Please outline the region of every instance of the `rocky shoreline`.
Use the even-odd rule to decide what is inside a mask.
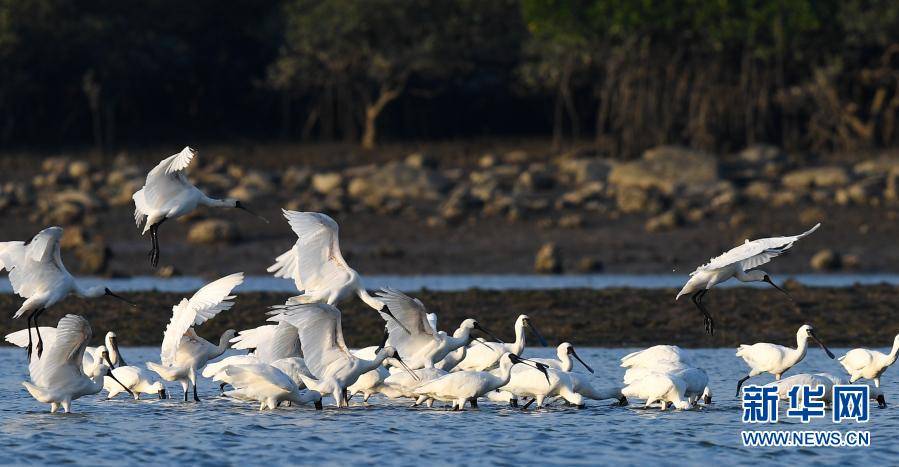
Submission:
[[[800,325],[810,322],[828,346],[888,346],[899,331],[894,312],[899,306],[899,288],[886,285],[842,288],[808,288],[793,284],[786,284],[795,301],[791,301],[776,291],[740,288],[715,290],[706,301],[716,320],[716,335],[705,336],[701,315],[688,300],[674,303],[675,290],[640,290],[636,289],[492,292],[476,290],[454,293],[424,291],[413,294],[439,315],[439,328],[453,328],[466,317],[474,317],[501,338],[513,341],[512,324],[519,313],[528,314],[552,346],[566,340],[582,346],[626,347],[669,343],[689,347],[734,347],[741,343],[772,342],[791,344]],[[45,314],[41,324],[52,325],[66,313],[80,314],[90,319],[94,332],[93,342],[99,343],[106,330],[116,330],[122,345],[159,345],[163,331],[171,315],[171,307],[180,300],[181,295],[164,293],[135,293],[126,296],[141,303],[141,309],[133,309],[110,299],[91,300],[68,299]],[[199,334],[211,339],[228,328],[244,329],[262,325],[269,305],[283,302],[287,295],[266,293],[240,293],[233,309],[199,328]],[[358,300],[342,306],[345,336],[350,346],[375,345],[378,341],[382,326],[379,316]],[[3,314],[0,330],[3,334],[25,327],[24,319],[13,322],[9,314]],[[0,308],[14,310],[22,300],[10,295],[0,295]]]
[[[508,147],[450,155],[428,149],[405,154],[307,153],[301,145],[272,155],[260,146],[243,154],[201,148],[189,176],[211,195],[240,198],[273,220],[266,225],[239,212],[204,212],[161,228],[163,274],[199,274],[211,276],[241,270],[258,274],[292,243],[292,234],[278,216],[280,208],[327,212],[341,223],[342,246],[358,270],[369,274],[579,272],[688,272],[713,255],[750,237],[801,232],[820,220],[826,227],[804,242],[802,252],[778,260],[777,270],[795,272],[815,270],[895,271],[899,252],[890,247],[899,232],[899,156],[889,153],[817,161],[799,157],[770,146],[754,146],[734,154],[714,155],[679,147],[664,146],[651,149],[637,160],[613,160],[587,149],[564,153]],[[141,186],[148,169],[167,154],[135,158],[123,154],[103,163],[77,157],[46,157],[38,168],[0,158],[0,167],[9,166],[0,188],[0,213],[12,220],[2,227],[2,239],[27,239],[46,224],[67,227],[64,246],[67,265],[79,274],[128,275],[155,273],[146,266],[148,243],[133,226],[131,194]]]

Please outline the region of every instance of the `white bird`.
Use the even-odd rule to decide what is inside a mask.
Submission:
[[[464,371],[481,371],[493,367],[504,353],[511,353],[521,357],[526,344],[525,328],[530,329],[543,346],[548,345],[527,315],[522,314],[516,320],[514,325],[515,339],[514,343],[494,342],[488,342],[478,339],[467,347],[465,358],[457,364],[457,369]],[[481,327],[480,330],[498,341],[500,340]]]
[[[557,348],[557,359],[549,358],[534,358],[528,359],[534,362],[540,362],[550,368],[566,372],[572,371],[573,367],[572,357],[582,364],[591,374],[595,373],[593,369],[580,358],[572,344],[568,342],[562,342]]]
[[[713,287],[734,277],[741,282],[766,282],[789,296],[789,294],[774,283],[767,272],[760,270],[749,270],[767,263],[791,248],[796,241],[809,235],[820,227],[819,223],[806,232],[793,236],[775,237],[758,239],[753,241],[746,240],[744,244],[736,247],[714,258],[691,273],[691,277],[676,296],[675,301],[684,295],[691,294],[691,299],[704,316],[706,332],[713,335],[714,329],[714,323],[711,315],[702,302],[703,297]]]
[[[711,388],[709,386],[709,379],[707,374],[703,369],[686,365],[680,362],[676,363],[664,362],[652,367],[639,367],[629,368],[624,375],[624,384],[629,385],[652,373],[666,373],[677,377],[683,380],[685,384],[684,391],[684,395],[691,403],[702,398],[706,405],[711,404],[712,400]]]
[[[683,349],[677,346],[671,345],[657,345],[639,351],[633,352],[625,356],[621,360],[621,367],[626,368],[651,368],[663,363],[681,363],[692,366],[692,362]]]
[[[239,331],[237,336],[230,340],[232,349],[250,351],[244,355],[233,355],[216,362],[207,364],[202,371],[202,377],[211,378],[226,366],[239,364],[270,363],[282,359],[301,356],[300,345],[296,328],[286,323],[280,323],[260,326],[252,329]],[[219,388],[223,392],[226,383],[222,383]]]
[[[283,372],[272,365],[263,363],[255,364],[231,365],[226,367],[216,375],[216,380],[232,385],[241,394],[241,398],[251,399],[260,402],[260,411],[267,409],[274,410],[283,402],[302,404],[321,401],[321,394],[314,391],[308,391],[302,394],[297,385]]]
[[[347,406],[347,388],[357,381],[359,376],[381,365],[385,358],[393,358],[403,365],[402,360],[392,346],[380,349],[373,360],[366,360],[355,357],[346,346],[343,336],[340,311],[334,306],[323,303],[293,304],[275,307],[270,321],[289,323],[298,329],[305,364],[316,379],[303,379],[306,386],[323,394],[331,394],[339,408]]]
[[[337,305],[354,294],[376,311],[381,311],[384,307],[383,303],[369,294],[362,286],[358,273],[349,266],[341,254],[338,235],[339,227],[333,219],[325,214],[313,212],[302,212],[283,210],[284,216],[298,238],[293,247],[278,257],[275,263],[266,270],[276,277],[293,279],[297,289],[301,294],[290,299],[289,304],[312,303],[322,302],[331,305]]]
[[[453,336],[439,333],[429,320],[426,308],[420,300],[408,296],[394,289],[384,288],[376,295],[392,313],[392,319],[385,319],[387,332],[389,336],[387,343],[397,349],[403,356],[403,360],[411,369],[430,368],[442,360],[451,352],[468,344],[472,330],[484,330],[475,319],[465,319]]]
[[[199,401],[196,384],[197,374],[209,361],[223,354],[230,346],[230,341],[237,333],[230,328],[222,335],[218,346],[214,345],[197,335],[193,327],[201,324],[232,307],[234,303],[228,300],[235,298],[231,293],[233,289],[242,283],[244,278],[243,273],[235,273],[217,280],[202,287],[189,299],[184,299],[177,305],[173,307],[173,315],[165,331],[161,351],[161,364],[147,361],[147,367],[158,374],[166,381],[179,381],[184,391],[184,400],[187,401],[188,388],[192,385],[194,400]]]
[[[424,383],[415,389],[414,393],[419,396],[424,396],[431,399],[453,403],[453,410],[462,410],[466,402],[470,403],[473,408],[477,408],[477,399],[509,383],[513,365],[524,362],[517,355],[506,352],[499,358],[499,370],[494,373],[486,371],[461,371],[450,373],[431,381]],[[545,374],[546,370],[545,366],[541,364],[535,364]]]
[[[104,345],[109,353],[110,363],[113,368],[120,366],[128,366],[121,354],[119,348],[117,335],[112,331],[108,331],[104,338]],[[95,347],[87,346],[85,356],[91,355],[94,353]]]
[[[111,370],[115,379],[108,376],[104,378],[103,388],[108,392],[107,399],[113,398],[119,393],[127,390],[131,392],[135,400],[139,400],[141,394],[156,394],[159,399],[166,399],[166,391],[164,385],[158,381],[151,382],[143,372],[141,368],[134,366],[120,366]]]
[[[103,388],[103,378],[111,373],[105,363],[99,363],[88,376],[82,369],[82,360],[86,345],[92,335],[92,330],[87,320],[80,316],[69,314],[62,318],[56,327],[57,331],[56,340],[48,346],[47,352],[43,356],[33,358],[29,366],[30,381],[21,383],[38,402],[51,404],[50,412],[56,412],[60,405],[65,413],[70,412],[71,402],[83,396],[99,393]]]
[[[692,405],[685,396],[687,383],[679,377],[671,374],[659,371],[650,371],[641,378],[625,386],[621,391],[622,395],[628,398],[645,400],[645,408],[656,402],[661,402],[661,410],[665,410],[670,402],[676,409],[688,410]]]
[[[758,343],[751,345],[740,345],[735,355],[741,357],[750,367],[750,371],[747,376],[739,380],[737,387],[737,397],[743,383],[750,378],[765,373],[773,374],[776,380],[780,380],[782,374],[798,363],[805,357],[809,338],[813,339],[831,359],[835,358],[833,353],[828,349],[815,334],[812,326],[806,324],[799,328],[796,335],[797,345],[796,349],[769,343]]]
[[[134,306],[131,302],[113,293],[106,287],[101,285],[88,288],[81,287],[63,265],[60,253],[60,240],[64,230],[59,227],[50,227],[41,231],[28,242],[17,241],[0,242],[0,272],[4,269],[9,270],[9,278],[13,291],[21,297],[26,299],[12,318],[17,318],[27,313],[27,329],[39,327],[38,320],[44,311],[71,294],[84,298],[95,298],[107,295],[117,298]],[[37,353],[42,353],[43,348],[41,334],[37,331]],[[29,340],[27,348],[28,355],[32,353],[32,337],[30,332],[26,332],[26,336]]]
[[[225,199],[210,198],[196,187],[187,179],[186,170],[198,151],[186,146],[182,151],[163,160],[149,172],[144,186],[132,196],[135,206],[134,218],[138,229],[143,225],[142,236],[150,231],[152,247],[148,257],[154,269],[158,264],[159,256],[158,228],[165,221],[183,216],[193,211],[199,206],[222,208],[237,208],[248,212],[268,223],[266,219],[247,208],[241,201],[229,198]]]
[[[875,387],[880,387],[880,376],[896,361],[899,354],[899,334],[894,339],[892,347],[889,353],[885,354],[879,351],[860,348],[853,349],[837,359],[850,376],[850,383],[853,383],[859,379],[863,378],[873,380]]]
[[[544,400],[548,397],[561,397],[569,403],[579,407],[584,407],[583,396],[574,391],[574,384],[568,376],[568,372],[551,368],[541,369],[525,365],[517,365],[512,368],[509,382],[499,389],[515,396],[515,399],[527,397],[533,398],[532,402],[536,401],[536,408],[543,407]],[[516,405],[510,400],[513,406]]]
[[[105,344],[98,347],[86,347],[82,357],[81,367],[83,372],[89,376],[95,373],[101,364],[108,364],[109,368],[113,369],[124,364],[124,360],[121,356],[118,346],[116,334],[110,331],[105,336]],[[41,326],[40,328],[24,329],[6,335],[5,340],[13,345],[24,348],[29,345],[29,331],[36,340],[39,331],[46,347],[52,346],[57,337],[57,329],[53,327]],[[113,384],[118,392],[128,391],[129,387],[114,382],[114,378],[105,378],[104,385]],[[39,360],[39,355],[35,352],[31,357],[31,361]]]
[[[583,396],[595,400],[617,399],[620,406],[624,406],[628,405],[628,400],[621,392],[622,386],[610,386],[598,388],[592,384],[596,378],[587,374],[576,372],[569,372],[568,377],[572,384],[572,389]]]
[[[422,399],[415,393],[415,389],[425,383],[439,378],[445,376],[449,372],[435,368],[420,368],[411,372],[393,370],[378,388],[379,392],[389,399],[406,398],[420,399],[413,405],[419,405],[426,401]]]
[[[777,387],[778,397],[783,400],[789,400],[789,394],[793,387],[800,386],[807,386],[814,388],[821,386],[825,389],[821,399],[827,404],[832,404],[832,389],[834,385],[843,385],[847,382],[839,377],[826,373],[810,374],[804,373],[795,375],[776,381],[766,384],[765,387]],[[879,408],[886,408],[885,396],[879,387],[869,388],[869,399],[877,401]]]

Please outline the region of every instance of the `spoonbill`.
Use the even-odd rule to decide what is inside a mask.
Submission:
[[[671,345],[657,345],[639,351],[633,352],[625,356],[621,360],[621,367],[626,368],[651,368],[663,363],[682,363],[688,365],[693,365],[683,349],[677,346]]]
[[[572,384],[572,389],[579,394],[589,399],[598,400],[617,399],[619,407],[628,405],[628,400],[621,392],[622,386],[617,386],[597,387],[592,384],[596,378],[586,374],[577,372],[569,372],[568,377]]]
[[[235,298],[231,293],[233,289],[242,283],[244,278],[243,273],[235,273],[217,280],[202,287],[189,299],[184,299],[177,305],[173,307],[173,315],[165,331],[161,351],[161,364],[146,362],[147,367],[158,374],[166,381],[178,381],[183,389],[185,402],[188,397],[188,389],[192,384],[194,401],[199,402],[196,385],[197,371],[203,368],[208,361],[222,355],[230,346],[230,340],[236,335],[236,331],[229,329],[222,335],[217,347],[196,334],[194,327],[202,324],[222,312],[230,309],[234,303],[228,300]]]
[[[314,391],[301,392],[295,383],[283,372],[270,364],[259,363],[255,364],[229,365],[216,375],[217,380],[222,381],[230,385],[240,392],[242,397],[260,402],[260,411],[267,409],[274,410],[283,402],[290,402],[300,404],[305,404],[311,402],[318,402],[317,408],[320,408],[321,394]]]
[[[341,253],[339,243],[339,226],[332,218],[323,213],[282,210],[291,228],[298,238],[292,248],[276,258],[276,262],[266,270],[276,277],[293,279],[300,295],[290,298],[286,304],[323,303],[336,306],[354,294],[370,307],[393,318],[391,311],[385,307],[383,302],[371,296],[361,283],[359,274],[347,264]]]
[[[651,371],[621,389],[621,394],[627,398],[640,399],[645,400],[645,408],[656,402],[661,402],[661,410],[665,410],[670,402],[678,410],[687,410],[693,406],[685,396],[687,383],[679,377],[672,374],[660,371]]]
[[[149,231],[151,236],[151,249],[148,255],[151,265],[157,267],[160,254],[158,235],[159,226],[167,220],[183,216],[193,211],[199,206],[205,206],[219,208],[237,208],[245,211],[268,223],[268,220],[249,209],[239,200],[229,198],[225,199],[210,198],[196,187],[187,179],[186,170],[197,153],[194,148],[186,147],[178,153],[163,160],[149,172],[144,186],[132,196],[135,206],[134,216],[137,227],[143,226],[142,236]]]
[[[499,358],[499,369],[494,373],[483,371],[461,371],[450,373],[431,381],[423,383],[413,391],[417,395],[445,402],[452,402],[454,411],[463,409],[465,403],[469,402],[472,408],[477,408],[477,399],[509,383],[513,365],[525,362],[521,358],[514,354],[506,352]],[[538,363],[534,365],[548,378],[545,365]]]
[[[296,328],[286,323],[280,323],[260,326],[252,329],[239,331],[236,337],[231,339],[231,348],[238,350],[248,350],[249,354],[241,355],[233,355],[216,362],[207,364],[201,373],[203,377],[211,378],[226,366],[240,364],[271,363],[281,359],[300,356],[300,345]],[[225,383],[220,383],[220,390],[224,391]]]
[[[534,358],[530,358],[531,361],[543,363],[550,368],[566,372],[572,371],[573,367],[572,357],[582,364],[591,374],[595,373],[593,369],[580,358],[575,350],[574,346],[568,342],[564,342],[557,347],[557,359],[547,358],[548,359]]]
[[[753,241],[746,240],[744,244],[736,247],[712,259],[706,264],[700,266],[690,274],[690,278],[677,295],[675,301],[684,295],[691,294],[691,299],[704,316],[706,332],[710,334],[714,334],[714,323],[711,315],[701,301],[711,288],[732,278],[736,279],[742,282],[766,282],[789,297],[789,294],[774,283],[767,272],[760,270],[749,270],[767,263],[791,248],[796,241],[809,235],[820,227],[819,223],[800,235],[757,239]]]
[[[306,386],[322,393],[332,395],[338,407],[347,407],[347,389],[362,375],[381,365],[384,359],[392,358],[404,366],[403,361],[393,347],[385,347],[378,350],[373,360],[366,360],[355,357],[346,346],[343,336],[340,311],[332,305],[324,303],[313,303],[309,304],[291,304],[273,307],[271,321],[288,323],[297,328],[305,363],[315,379],[303,379]]]
[[[750,373],[738,382],[736,395],[739,397],[740,388],[745,381],[752,377],[765,373],[773,374],[776,380],[780,380],[782,375],[805,357],[809,338],[813,339],[831,359],[835,358],[834,354],[830,351],[816,335],[812,326],[805,324],[799,328],[796,335],[797,345],[796,349],[769,343],[758,343],[751,345],[740,345],[735,355],[741,357],[750,367]]]
[[[783,400],[789,400],[789,394],[793,387],[800,386],[808,386],[814,388],[818,386],[824,386],[823,401],[828,404],[832,404],[832,387],[835,385],[846,384],[845,380],[839,377],[826,373],[810,374],[806,373],[802,373],[769,383],[764,386],[769,387],[777,387],[778,397]],[[879,408],[885,408],[887,406],[883,392],[877,387],[873,387],[869,392],[870,399],[877,401]]]
[[[50,412],[55,412],[61,407],[65,413],[69,413],[72,401],[81,397],[99,393],[103,388],[104,375],[115,378],[106,364],[101,362],[94,368],[90,375],[85,374],[82,368],[82,360],[86,345],[92,335],[92,330],[87,320],[80,316],[68,314],[58,321],[56,338],[43,356],[33,358],[29,366],[30,381],[21,383],[37,401],[51,404]],[[104,355],[108,361],[108,354],[104,350]]]
[[[437,332],[429,320],[426,308],[420,300],[408,296],[394,289],[384,288],[376,295],[392,313],[392,319],[385,319],[389,338],[388,343],[393,346],[404,356],[403,360],[411,369],[430,368],[442,360],[451,352],[470,343],[470,332],[475,329],[492,336],[475,319],[466,319],[460,325],[458,332],[451,336]],[[492,347],[486,350],[493,351]]]
[[[105,296],[111,296],[134,306],[135,304],[114,293],[103,285],[86,288],[81,287],[63,265],[60,253],[60,240],[64,230],[59,227],[50,227],[41,231],[28,242],[17,241],[0,242],[0,272],[4,269],[9,270],[9,278],[13,291],[21,297],[26,299],[12,318],[17,318],[27,313],[27,329],[39,328],[38,319],[44,311],[71,294],[84,298],[95,298]],[[36,331],[38,356],[42,353],[43,345],[40,331]],[[25,332],[28,339],[27,353],[30,357],[32,351],[32,337],[30,332]]]
[[[894,339],[892,347],[889,353],[885,354],[879,351],[860,348],[853,349],[837,359],[850,376],[849,382],[853,383],[862,378],[873,380],[875,387],[880,387],[880,376],[896,361],[899,354],[899,334]]]
[[[517,365],[512,368],[509,382],[499,389],[513,395],[516,399],[530,396],[536,403],[536,408],[542,408],[547,397],[560,397],[569,403],[580,408],[585,407],[583,396],[574,390],[574,384],[568,376],[568,372],[550,368],[540,369],[525,365]],[[534,363],[538,360],[530,360]]]
[[[467,349],[465,358],[457,364],[457,368],[466,371],[480,371],[493,367],[504,353],[511,353],[519,356],[523,353],[526,343],[525,328],[529,329],[543,346],[547,345],[545,340],[533,324],[528,315],[521,314],[516,320],[514,327],[515,339],[514,343],[494,342],[486,342],[482,340],[477,340],[481,345],[470,344]]]
[[[707,374],[703,369],[686,365],[682,363],[661,363],[653,367],[639,367],[629,368],[624,375],[624,384],[630,384],[642,378],[651,373],[658,372],[670,374],[679,378],[684,381],[685,385],[684,390],[684,395],[691,403],[702,398],[704,404],[709,405],[712,401],[712,394],[709,385],[709,379]]]
[[[114,368],[120,366],[128,366],[121,354],[118,344],[118,336],[112,331],[108,331],[104,338],[104,345],[109,353],[110,363]],[[95,348],[90,346],[86,348],[86,356],[94,353]]]
[[[160,400],[167,397],[164,385],[158,381],[151,382],[139,367],[133,366],[120,366],[111,370],[115,379],[108,377],[104,378],[103,388],[108,392],[107,399],[111,399],[124,390],[130,391],[135,400],[139,400],[141,394],[156,394]]]

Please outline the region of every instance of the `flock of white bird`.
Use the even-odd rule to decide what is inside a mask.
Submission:
[[[617,399],[620,406],[632,398],[665,410],[669,405],[684,410],[712,402],[707,372],[696,366],[679,346],[660,345],[626,355],[620,362],[626,370],[622,384],[599,388],[593,368],[583,360],[569,342],[558,345],[556,358],[523,358],[528,329],[543,347],[547,344],[528,315],[520,315],[514,323],[515,342],[507,343],[495,337],[474,318],[464,319],[452,333],[438,330],[437,319],[420,300],[386,287],[371,295],[340,253],[337,222],[322,213],[284,211],[285,216],[298,241],[267,270],[277,277],[293,279],[300,293],[267,312],[267,324],[239,332],[227,330],[215,345],[199,336],[195,328],[234,306],[234,289],[244,281],[243,273],[235,273],[209,283],[173,307],[160,350],[160,362],[146,362],[146,370],[125,364],[115,332],[108,332],[101,347],[87,347],[93,332],[85,317],[68,314],[55,327],[39,326],[40,314],[70,294],[88,298],[110,296],[128,302],[105,287],[81,288],[60,260],[61,227],[47,227],[29,241],[0,242],[0,270],[6,269],[14,292],[25,299],[13,317],[27,316],[27,328],[7,335],[5,341],[27,349],[29,380],[22,384],[38,402],[50,404],[50,412],[70,411],[72,400],[106,390],[108,399],[125,392],[137,400],[145,393],[167,398],[165,384],[154,377],[181,384],[184,401],[200,401],[197,388],[200,377],[219,382],[222,396],[259,403],[259,410],[278,408],[282,404],[313,404],[321,410],[323,398],[330,398],[337,407],[346,407],[357,394],[365,405],[375,393],[391,399],[405,398],[430,408],[435,400],[454,410],[478,407],[478,399],[540,407],[555,400],[583,408],[585,399]],[[185,171],[197,152],[189,147],[159,163],[148,175],[145,186],[134,194],[136,224],[151,235],[150,263],[156,267],[160,253],[157,228],[167,220],[188,214],[200,206],[240,208],[256,215],[237,200],[210,198],[188,181]],[[750,240],[697,268],[676,298],[689,294],[703,315],[707,332],[714,333],[714,320],[701,300],[712,287],[733,278],[745,282],[767,282],[785,294],[764,271],[754,269],[790,249],[796,241],[814,232],[821,224],[800,235]],[[805,357],[810,338],[834,359],[809,324],[798,329],[796,349],[768,343],[741,345],[736,354],[750,366],[749,374],[738,382],[736,393],[747,379],[767,372],[773,375],[782,398],[797,384],[830,385],[843,383],[843,379],[829,374],[781,376]],[[345,343],[338,304],[356,295],[384,318],[384,337],[379,345],[351,351]],[[888,354],[865,349],[853,349],[839,359],[851,382],[863,379],[873,380],[872,398],[885,407],[879,376],[898,359],[899,335]],[[246,352],[213,362],[230,348]],[[575,371],[576,359],[589,373]]]

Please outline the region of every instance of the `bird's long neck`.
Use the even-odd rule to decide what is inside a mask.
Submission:
[[[360,359],[361,363],[360,367],[364,370],[359,374],[365,373],[374,369],[380,366],[387,357],[386,351],[382,350],[375,355],[375,358],[372,360],[366,360]]]
[[[738,269],[734,276],[737,279],[742,282],[757,282],[763,280],[763,276],[759,277],[751,272],[749,274],[741,269]]]
[[[230,338],[228,333],[224,333],[220,338],[220,343],[214,348],[213,355],[208,358],[212,359],[216,358],[221,355],[230,348],[231,344],[230,342]]]
[[[558,356],[561,363],[560,369],[565,372],[570,372],[573,367],[573,363],[572,359],[568,353],[564,352]]]
[[[469,341],[471,332],[471,328],[465,327],[461,327],[451,336],[447,336],[445,339],[447,343],[449,351],[451,352],[461,347],[464,347]]]
[[[525,338],[524,325],[523,323],[519,324],[516,324],[515,331],[515,342],[511,345],[513,353],[520,356],[526,344]]]
[[[234,207],[225,200],[212,198],[206,195],[201,193],[202,195],[198,203],[199,204],[204,206],[213,207]]]
[[[808,336],[797,335],[797,346],[796,350],[797,354],[797,361],[805,356],[807,350],[808,344]]]
[[[892,365],[896,361],[899,356],[899,338],[894,340],[894,343],[889,354],[888,353],[887,365]]]
[[[495,389],[507,385],[511,379],[511,373],[513,365],[509,362],[502,362],[500,366],[499,370],[494,377],[498,379],[495,381],[496,387],[492,389]]]

